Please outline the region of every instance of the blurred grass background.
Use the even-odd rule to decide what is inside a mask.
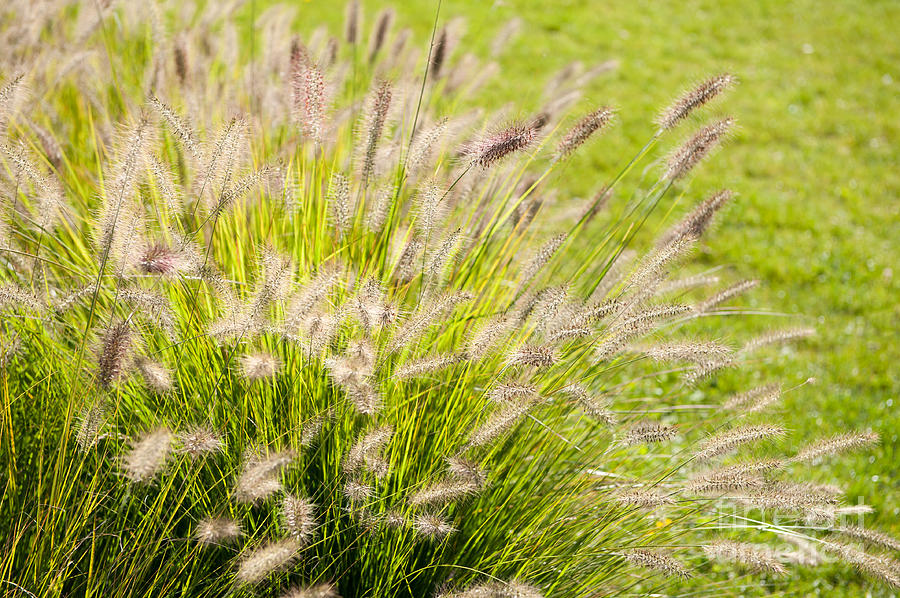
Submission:
[[[686,86],[704,76],[726,70],[739,75],[741,85],[712,110],[736,114],[741,129],[735,139],[696,174],[687,195],[695,202],[722,185],[737,191],[738,199],[703,245],[702,262],[728,265],[737,275],[762,279],[763,287],[751,293],[745,305],[792,314],[789,318],[766,316],[732,319],[736,337],[743,329],[811,323],[819,333],[813,340],[783,349],[776,361],[745,370],[742,385],[783,379],[787,388],[812,376],[817,382],[788,393],[779,415],[798,439],[871,426],[883,436],[879,448],[841,460],[850,470],[833,473],[854,482],[847,489],[847,502],[873,505],[877,512],[863,523],[900,532],[900,445],[898,441],[900,373],[900,178],[897,146],[900,129],[900,45],[896,41],[900,5],[897,1],[722,0],[598,2],[591,0],[522,1],[445,0],[441,7],[442,21],[460,15],[468,20],[463,49],[485,56],[496,32],[513,16],[523,19],[523,28],[499,60],[500,74],[483,94],[486,102],[512,102],[523,111],[539,107],[545,82],[554,72],[576,59],[589,66],[615,58],[620,68],[597,79],[578,109],[611,102],[621,110],[618,125],[567,168],[562,198],[592,193],[601,183],[592,173],[609,172],[653,133],[649,117]],[[428,38],[436,7],[435,0],[410,0],[396,5],[399,26],[412,26],[419,40]],[[313,0],[299,4],[300,29],[307,33],[323,22],[339,33],[343,15],[330,0]],[[795,595],[863,596],[865,585],[845,587],[820,570]],[[366,1],[362,4],[369,18],[389,3]]]

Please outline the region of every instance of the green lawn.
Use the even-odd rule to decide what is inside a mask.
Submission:
[[[548,76],[575,59],[591,64],[617,58],[620,68],[597,79],[578,107],[611,102],[621,109],[618,126],[567,169],[562,197],[592,192],[601,182],[589,174],[593,169],[606,172],[653,132],[645,117],[670,100],[674,92],[705,75],[727,70],[739,76],[742,84],[712,110],[733,112],[741,126],[735,140],[700,170],[688,194],[694,198],[725,185],[740,195],[704,246],[702,260],[712,265],[725,264],[741,276],[760,278],[764,284],[747,298],[746,305],[789,314],[791,323],[813,324],[819,332],[814,340],[783,350],[777,359],[743,375],[760,380],[784,380],[787,387],[813,376],[818,382],[787,394],[781,416],[796,433],[794,439],[872,426],[884,439],[876,450],[841,460],[850,471],[835,471],[835,478],[854,479],[846,498],[875,506],[877,514],[864,522],[900,532],[900,444],[899,439],[900,337],[900,174],[897,148],[900,132],[900,46],[896,42],[900,3],[888,1],[832,2],[761,0],[752,2],[725,0],[598,2],[580,0],[479,2],[446,0],[440,11],[444,17],[465,16],[468,24],[464,47],[482,55],[500,26],[515,15],[524,19],[522,31],[499,60],[502,72],[485,94],[486,101],[514,102],[523,112],[536,107]],[[426,37],[434,17],[435,2],[403,2],[398,21]],[[324,21],[337,28],[342,18],[327,1],[301,4],[302,29],[307,30]],[[832,580],[819,578],[812,587],[796,589],[796,595],[860,595],[867,591],[856,585],[835,591]],[[733,331],[786,324],[784,317],[734,318]],[[374,15],[382,3],[364,2],[367,15]]]

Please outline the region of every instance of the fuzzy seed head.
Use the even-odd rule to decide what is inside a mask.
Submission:
[[[350,479],[345,484],[343,488],[344,494],[351,503],[359,503],[364,502],[369,499],[374,495],[374,488],[370,485],[355,479]]]
[[[749,353],[766,346],[791,342],[815,335],[816,332],[814,328],[797,328],[783,330],[773,331],[752,339],[746,343],[741,350],[742,353]]]
[[[425,268],[424,273],[426,280],[429,289],[437,282],[439,283],[443,271],[454,255],[457,245],[461,237],[461,229],[457,229],[449,233],[435,250],[430,252]]]
[[[361,383],[348,385],[345,388],[348,398],[355,409],[360,413],[366,415],[372,415],[380,411],[383,406],[383,401],[378,391],[370,384]]]
[[[256,353],[248,354],[241,357],[241,372],[246,379],[250,381],[256,381],[273,378],[277,374],[280,367],[280,361],[273,355],[266,352],[258,352]]]
[[[447,470],[449,475],[453,478],[460,481],[468,483],[478,488],[484,487],[487,481],[487,472],[480,466],[476,463],[463,457],[456,456],[447,459]]]
[[[143,483],[148,482],[164,468],[172,452],[173,436],[167,428],[161,427],[144,435],[133,443],[130,450],[123,458],[122,465],[127,478],[132,482]]]
[[[21,340],[18,336],[14,336],[12,340],[8,342],[0,344],[0,371],[5,370],[12,358],[16,356],[21,351]]]
[[[309,64],[310,60],[309,51],[305,44],[301,41],[299,37],[295,36],[291,38],[291,42],[289,56],[289,72],[293,77],[300,72],[303,68]]]
[[[447,58],[449,41],[448,38],[448,29],[444,25],[437,34],[431,53],[431,60],[429,66],[429,73],[432,78],[436,79],[441,75],[442,69]]]
[[[739,464],[702,472],[694,476],[688,481],[687,489],[690,493],[702,495],[716,495],[739,490],[758,490],[766,487],[766,481],[763,475],[776,470],[783,466],[783,462],[778,460],[766,460]]]
[[[234,496],[237,501],[245,503],[255,503],[266,499],[283,489],[280,479],[280,473],[297,458],[293,451],[280,451],[267,456],[255,452],[248,454],[237,480],[234,492]]]
[[[628,279],[623,292],[633,292],[642,293],[659,285],[666,276],[670,267],[684,257],[693,246],[695,240],[685,237],[678,237],[671,242],[658,248],[643,259]]]
[[[900,588],[900,562],[888,557],[879,555],[873,555],[844,544],[831,542],[824,542],[823,547],[829,552],[834,554],[844,561],[852,565],[862,572],[878,579],[894,588]]]
[[[431,484],[417,491],[409,497],[409,504],[414,507],[421,506],[439,506],[468,497],[476,493],[480,489],[476,485],[467,481],[451,480],[446,480]]]
[[[370,63],[373,63],[384,45],[394,19],[394,10],[389,8],[380,12],[373,26],[369,41],[369,54],[368,59]]]
[[[102,402],[95,401],[80,412],[77,421],[77,431],[75,440],[79,450],[85,451],[95,446],[101,436],[101,433],[108,419],[107,411]]]
[[[491,400],[499,403],[514,402],[518,401],[527,402],[532,402],[535,398],[537,394],[537,388],[535,385],[514,383],[508,384],[504,383],[495,385],[488,393],[487,395]]]
[[[178,452],[185,454],[194,459],[223,451],[223,443],[220,435],[209,428],[201,426],[196,426],[178,433],[177,438],[180,446]]]
[[[509,319],[501,316],[489,321],[485,324],[477,328],[473,333],[467,345],[467,356],[473,360],[479,360],[485,357],[489,352],[509,331],[511,327],[511,323]]]
[[[245,553],[239,561],[236,576],[238,582],[244,584],[257,584],[272,574],[290,567],[297,560],[297,554],[302,546],[300,542],[294,539],[288,539],[272,543]]]
[[[385,185],[376,190],[373,201],[367,207],[366,226],[372,233],[378,233],[382,231],[397,193],[397,188],[392,185]]]
[[[739,427],[710,437],[703,441],[694,456],[698,460],[703,461],[731,452],[746,444],[762,440],[776,439],[784,435],[785,430],[782,426],[764,424]]]
[[[666,281],[659,286],[656,294],[661,295],[690,290],[696,288],[709,286],[717,284],[721,279],[717,276],[700,274]]]
[[[8,79],[0,89],[0,134],[5,134],[9,123],[16,114],[22,99],[25,94],[24,73],[20,73]]]
[[[188,123],[181,117],[169,106],[161,101],[156,96],[150,95],[150,102],[169,127],[171,131],[192,157],[196,159],[200,159],[202,155],[199,144],[196,139],[196,136]]]
[[[284,324],[285,330],[296,330],[313,311],[317,305],[324,300],[341,279],[343,267],[333,264],[326,264],[320,267],[313,279],[292,295],[285,310]]]
[[[494,413],[483,423],[477,428],[473,430],[469,438],[468,447],[475,447],[488,445],[511,428],[526,414],[530,407],[529,404],[518,402],[510,402]]]
[[[358,0],[351,0],[346,4],[345,15],[345,39],[348,44],[355,45],[358,41],[359,37],[360,17],[360,5]]]
[[[46,156],[51,165],[58,170],[62,169],[64,155],[59,143],[52,133],[32,122],[31,127],[37,137]],[[2,116],[0,116],[0,128],[2,128]]]
[[[303,319],[300,326],[306,337],[306,343],[303,350],[309,355],[316,355],[320,354],[331,346],[338,331],[341,323],[341,314],[332,314],[316,310]]]
[[[566,135],[560,142],[557,148],[555,158],[557,160],[562,160],[568,157],[590,138],[593,134],[610,123],[614,115],[614,111],[611,107],[605,106],[590,113],[581,119]]]
[[[306,498],[285,495],[282,500],[281,509],[281,514],[284,527],[290,536],[305,545],[312,537],[318,524],[315,515],[316,506]]]
[[[404,363],[395,370],[394,377],[400,380],[410,379],[425,376],[456,364],[460,361],[460,356],[456,354],[441,354],[435,356],[423,359],[409,361]]]
[[[734,193],[729,190],[725,189],[717,192],[702,202],[679,223],[660,239],[658,246],[666,245],[679,238],[699,239],[706,230],[717,212],[732,199]]]
[[[790,482],[774,482],[759,490],[745,490],[737,497],[737,501],[759,509],[802,514],[811,522],[830,520],[839,514],[838,497],[842,492],[840,488],[826,485],[821,485],[805,482],[796,483]]]
[[[372,472],[379,478],[383,478],[387,476],[390,470],[390,466],[383,454],[393,434],[393,427],[388,425],[379,427],[361,437],[350,449],[344,459],[344,469],[351,473],[358,473],[365,469]]]
[[[900,551],[900,540],[888,534],[879,531],[857,526],[843,526],[835,530],[842,535],[873,545],[880,546],[895,551]]]
[[[828,505],[829,506],[808,510],[806,520],[810,525],[817,524],[826,523],[833,526],[837,520],[842,517],[850,517],[859,518],[863,516],[872,514],[875,510],[867,505],[838,506]]]
[[[656,361],[684,361],[699,364],[707,363],[711,361],[718,361],[729,356],[731,351],[729,347],[715,342],[674,342],[650,347],[644,350],[645,354]]]
[[[219,545],[231,543],[238,539],[242,534],[242,530],[239,522],[231,518],[225,517],[208,517],[201,520],[198,524],[194,532],[194,538],[199,544],[204,546],[211,545]]]
[[[281,598],[341,598],[332,584],[326,583],[313,586],[299,587],[293,587],[281,596]]]
[[[635,314],[634,316],[623,321],[621,328],[628,328],[632,326],[646,322],[653,323],[686,314],[690,312],[691,308],[686,305],[662,305],[650,307]]]
[[[571,305],[569,301],[569,290],[566,285],[548,287],[538,291],[530,308],[523,311],[523,316],[527,311],[537,333],[542,332],[549,327],[559,318],[565,319],[567,312]]]
[[[736,119],[727,117],[703,128],[676,150],[668,159],[664,176],[667,180],[674,181],[684,177],[697,165],[712,152],[715,148],[727,135],[733,126]]]
[[[124,302],[137,309],[137,315],[153,326],[159,329],[170,339],[174,339],[176,335],[176,318],[167,297],[161,293],[134,288],[120,288],[118,297]]]
[[[637,488],[620,492],[615,496],[615,500],[621,504],[629,506],[633,506],[648,509],[664,506],[673,505],[674,501],[671,497],[663,495],[652,489]]]
[[[709,378],[717,374],[722,370],[732,366],[735,362],[734,358],[727,356],[698,363],[688,370],[683,378],[685,386],[692,387],[697,385],[704,380]]]
[[[627,552],[623,555],[628,562],[635,566],[655,571],[670,577],[674,577],[687,578],[691,576],[690,571],[682,564],[667,554],[661,551],[644,549],[635,549]]]
[[[508,354],[506,362],[508,366],[522,366],[540,368],[546,368],[555,364],[557,360],[555,353],[551,347],[538,345],[526,344],[515,349]]]
[[[461,591],[442,592],[436,598],[543,598],[543,595],[538,588],[515,580],[508,582],[504,582],[498,581],[475,585]]]
[[[724,73],[704,81],[680,97],[671,105],[661,112],[656,122],[663,131],[674,127],[691,113],[728,89],[735,84],[736,78],[728,73]]]
[[[756,572],[783,575],[787,574],[787,570],[778,560],[774,553],[768,547],[745,543],[724,540],[720,540],[702,547],[708,558],[735,563]]]
[[[471,294],[464,292],[447,292],[436,297],[421,307],[407,320],[401,325],[387,346],[387,353],[393,353],[422,336],[443,317],[450,314],[460,304],[469,301],[473,298]]]
[[[727,409],[741,409],[748,413],[759,411],[780,399],[781,395],[781,386],[777,384],[768,384],[735,394],[729,397],[723,406]]]
[[[448,127],[448,123],[447,119],[443,119],[421,133],[417,132],[411,144],[406,164],[408,172],[415,173],[419,171],[419,169],[427,164],[430,157],[434,152],[441,141],[446,132]]]
[[[142,357],[135,360],[135,365],[142,376],[147,386],[156,393],[164,393],[170,391],[173,387],[172,375],[161,363]]]
[[[412,524],[413,530],[422,537],[432,540],[440,540],[457,530],[438,515],[427,513],[418,515],[413,519]]]
[[[340,356],[336,357],[329,357],[323,363],[331,380],[336,386],[349,387],[363,383],[364,373],[354,360],[346,356]]]
[[[571,340],[573,339],[589,337],[594,333],[593,329],[587,326],[564,326],[566,327],[557,328],[553,330],[549,337],[550,342],[552,343]]]
[[[326,87],[324,75],[320,67],[311,63],[306,65],[294,75],[294,113],[303,133],[318,146],[324,142],[326,106]]]
[[[469,144],[463,148],[463,154],[472,165],[482,168],[487,168],[513,153],[527,149],[536,140],[537,132],[533,124],[516,124],[495,132]]]
[[[326,413],[326,414],[315,416],[302,424],[301,439],[301,446],[308,449],[318,438],[321,432],[326,419],[330,414]]]
[[[584,412],[606,425],[611,426],[616,425],[616,417],[614,413],[608,409],[608,406],[603,397],[598,397],[589,392],[586,388],[578,384],[573,384],[564,388],[563,392],[578,404]]]
[[[540,247],[523,269],[520,278],[519,288],[517,294],[537,275],[550,260],[556,252],[563,244],[567,238],[567,234],[560,234],[553,237]]]
[[[572,321],[577,324],[587,326],[601,321],[615,313],[624,313],[625,306],[619,300],[605,300],[605,301],[592,303],[584,306],[583,310],[572,317]]]
[[[172,47],[173,53],[173,61],[176,75],[181,86],[186,86],[189,82],[189,78],[190,72],[188,60],[188,51],[184,36],[179,36],[174,42]]]
[[[5,309],[10,307],[30,309],[39,312],[42,308],[41,302],[28,290],[14,283],[5,283],[0,285],[0,309]]]
[[[444,191],[433,181],[428,181],[417,191],[415,199],[415,226],[419,234],[426,239],[432,237],[446,215],[447,211],[447,205]]]
[[[349,231],[352,217],[350,202],[350,185],[348,179],[342,173],[335,173],[332,177],[331,183],[328,194],[328,201],[332,217],[334,228],[339,238],[343,238]]]
[[[843,452],[871,446],[878,443],[880,438],[877,433],[869,431],[867,432],[854,432],[835,436],[817,441],[801,449],[790,461],[795,462],[811,462],[825,456],[835,455]]]
[[[698,303],[695,309],[698,314],[708,313],[715,308],[722,304],[751,290],[759,285],[759,281],[755,280],[745,280],[737,283],[729,287]]]
[[[360,177],[365,185],[373,175],[377,146],[382,134],[392,98],[392,88],[391,83],[383,79],[373,91],[373,95],[370,100],[367,117],[367,137],[362,168]]]
[[[100,384],[104,389],[108,389],[119,379],[123,376],[126,362],[132,346],[132,333],[130,325],[127,321],[120,321],[112,324],[103,336],[100,355],[98,364],[99,368],[98,376]]]
[[[423,242],[419,239],[413,236],[405,245],[400,253],[395,269],[395,275],[398,280],[403,282],[407,282],[411,280],[416,276],[420,261],[417,257],[423,247]]]
[[[671,439],[676,435],[677,429],[673,426],[648,421],[646,422],[640,422],[632,426],[626,433],[623,438],[623,443],[627,446],[642,444],[660,443]]]
[[[519,17],[513,17],[503,25],[494,38],[491,44],[491,56],[495,57],[503,53],[504,49],[508,47],[509,43],[516,37],[521,30],[523,25],[523,20]]]

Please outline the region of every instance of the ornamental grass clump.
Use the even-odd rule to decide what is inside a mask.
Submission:
[[[717,75],[675,101],[648,130],[649,142],[613,172],[578,171],[597,185],[590,199],[561,201],[564,168],[580,168],[576,155],[616,132],[613,116],[628,107],[575,106],[581,87],[615,65],[560,72],[534,115],[489,114],[474,105],[493,68],[462,52],[460,21],[435,25],[432,42],[419,52],[391,10],[367,27],[359,3],[349,4],[342,39],[321,28],[304,40],[294,33],[294,8],[283,4],[250,14],[234,3],[86,3],[52,0],[36,8],[18,0],[5,4],[0,59],[3,186],[0,247],[4,497],[0,505],[0,581],[25,595],[180,596],[585,596],[657,593],[662,585],[705,584],[726,567],[782,585],[806,558],[767,547],[786,533],[885,583],[897,585],[891,536],[837,520],[864,510],[809,473],[825,457],[878,442],[871,430],[786,443],[791,427],[769,423],[770,411],[790,389],[774,381],[738,393],[722,393],[708,384],[743,365],[755,368],[771,345],[801,341],[814,331],[794,327],[743,340],[724,327],[702,336],[695,326],[736,311],[723,306],[755,288],[756,281],[731,282],[691,269],[690,255],[722,207],[735,201],[728,189],[700,199],[685,184],[732,130],[733,116],[718,117],[679,144],[665,135],[702,117],[708,103],[735,83],[731,75]],[[698,205],[652,244],[644,225],[677,200]],[[633,184],[633,168],[655,156],[652,185],[636,184],[619,203],[615,190]],[[235,23],[252,14],[255,34],[248,43]],[[521,22],[513,22],[493,46],[497,55]],[[745,508],[732,525],[723,512]]]

